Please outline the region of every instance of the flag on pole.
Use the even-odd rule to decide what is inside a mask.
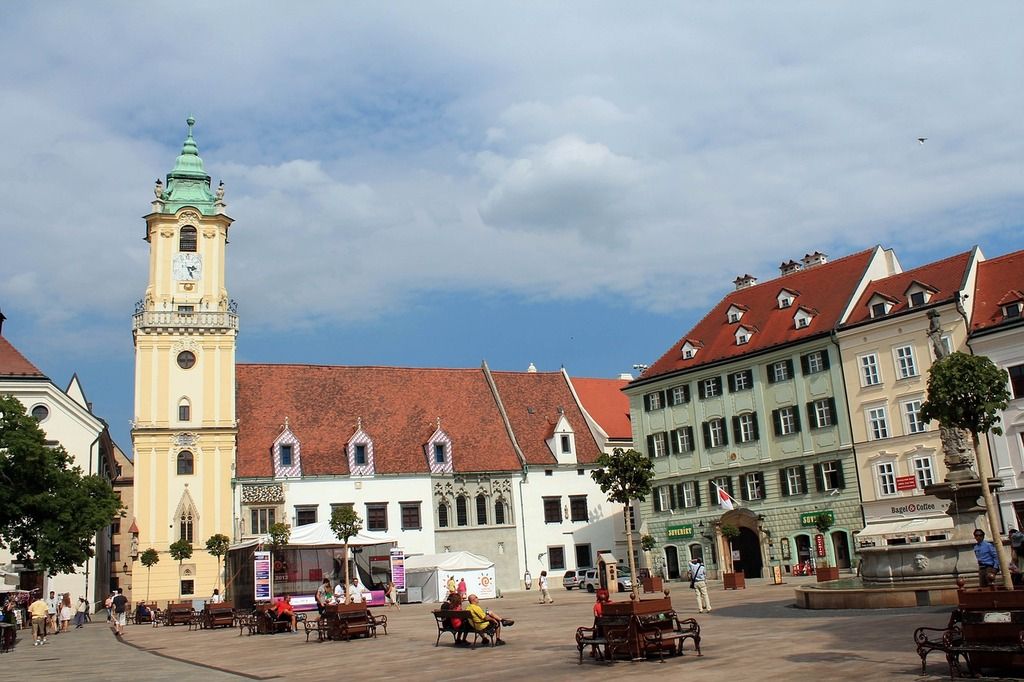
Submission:
[[[714,485],[717,491],[718,501],[722,508],[726,510],[734,510],[734,499],[730,496],[728,492],[721,488],[718,484],[713,482]]]

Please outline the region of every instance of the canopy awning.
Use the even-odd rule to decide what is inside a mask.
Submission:
[[[918,534],[930,532],[944,532],[953,530],[953,521],[951,517],[945,515],[941,516],[898,520],[890,520],[868,523],[864,529],[855,532],[858,538],[871,537],[880,537],[913,534]]]
[[[299,526],[293,529],[288,542],[286,546],[290,548],[301,547],[342,547],[345,543],[338,539],[327,521]],[[349,545],[353,547],[394,543],[395,539],[381,532],[363,530],[356,535],[349,539]],[[263,536],[231,545],[230,549],[242,549],[260,544],[269,545],[270,541],[270,536]]]
[[[437,554],[419,555],[405,557],[405,573],[410,573],[439,570],[443,571],[482,570],[494,567],[494,562],[485,557],[464,551]]]

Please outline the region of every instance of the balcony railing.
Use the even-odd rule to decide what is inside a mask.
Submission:
[[[137,310],[133,317],[133,330],[138,330],[144,328],[177,328],[238,330],[238,316],[233,310],[225,311],[206,311],[202,310],[188,311],[171,310],[157,311]]]

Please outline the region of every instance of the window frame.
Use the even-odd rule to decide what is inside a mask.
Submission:
[[[570,517],[570,522],[590,522],[589,512],[589,508],[587,500],[587,495],[569,495]],[[582,510],[582,514],[577,513]]]
[[[269,533],[270,527],[276,523],[277,507],[250,507],[250,535],[265,535]]]
[[[887,406],[883,404],[871,407],[865,407],[865,415],[869,440],[883,440],[891,437]]]
[[[688,384],[684,384],[675,386],[667,391],[668,399],[668,405],[673,406],[687,404],[691,401],[690,389]]]
[[[400,510],[400,526],[401,530],[422,530],[421,501],[408,501],[406,502],[399,502]],[[413,519],[415,523],[410,523]],[[414,516],[414,519],[409,518]]]
[[[566,570],[564,546],[548,546],[547,549],[549,569],[554,570]]]
[[[731,393],[743,391],[752,390],[754,386],[753,373],[753,369],[747,369],[729,374],[729,389]]]
[[[190,476],[195,475],[195,455],[191,450],[183,449],[176,454],[176,471],[178,476]],[[183,464],[187,464],[187,471],[183,471]]]
[[[793,364],[791,359],[788,358],[772,362],[767,365],[767,376],[769,384],[775,384],[790,381],[794,378]]]
[[[721,376],[716,376],[698,380],[698,388],[699,398],[703,400],[716,398],[720,398],[723,394]]]
[[[383,532],[387,532],[389,524],[388,517],[388,502],[368,502],[364,504],[366,517],[365,526],[367,531]],[[376,524],[374,517],[378,516]]]
[[[882,381],[881,372],[877,353],[872,352],[858,356],[858,367],[861,387],[867,387],[881,385]]]
[[[921,419],[920,412],[923,401],[919,398],[905,400],[900,403],[904,426],[907,434],[919,434],[928,431],[927,422]],[[916,405],[916,409],[911,408]]]
[[[563,521],[563,517],[561,505],[561,496],[543,496],[542,500],[545,524],[561,524]]]
[[[796,465],[783,468],[780,471],[781,477],[784,482],[782,487],[783,495],[787,497],[806,494],[808,490],[806,478],[806,472],[803,465]]]
[[[683,426],[672,431],[672,454],[684,454],[692,452],[696,449],[693,434],[693,428],[690,426]]]
[[[900,346],[894,347],[892,352],[897,375],[897,380],[909,379],[919,376],[913,345],[908,344]]]
[[[318,505],[312,504],[308,504],[304,505],[294,505],[295,521],[295,527],[314,524],[318,521]],[[303,517],[304,514],[306,519],[304,522],[299,522]],[[309,520],[309,514],[313,514],[311,520]]]
[[[932,456],[928,455],[919,455],[913,457],[912,462],[915,478],[920,489],[923,490],[927,485],[931,485],[935,483],[935,469]]]
[[[280,462],[282,467],[289,467],[293,466],[293,448],[292,444],[282,444],[279,446]]]
[[[1024,364],[1007,366],[1006,370],[1008,375],[1008,386],[1013,400],[1024,398]]]
[[[489,506],[487,496],[482,493],[475,496],[474,501],[476,520],[476,525],[488,525],[489,511]]]
[[[704,423],[706,426],[707,446],[709,449],[723,447],[728,444],[726,424],[724,418],[713,418]]]
[[[879,497],[894,497],[898,495],[896,484],[896,472],[895,463],[891,461],[875,463],[874,468],[876,488]]]
[[[748,501],[763,501],[766,497],[765,484],[762,472],[749,472],[743,476],[744,495],[744,499]]]

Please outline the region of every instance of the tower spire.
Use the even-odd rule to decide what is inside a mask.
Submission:
[[[172,213],[186,205],[196,208],[203,214],[212,214],[216,212],[215,205],[216,197],[211,188],[211,178],[205,171],[202,159],[199,155],[199,149],[192,132],[196,121],[191,115],[187,119],[187,134],[173,168],[167,175],[166,190],[161,197],[166,203],[164,208],[165,212]]]

